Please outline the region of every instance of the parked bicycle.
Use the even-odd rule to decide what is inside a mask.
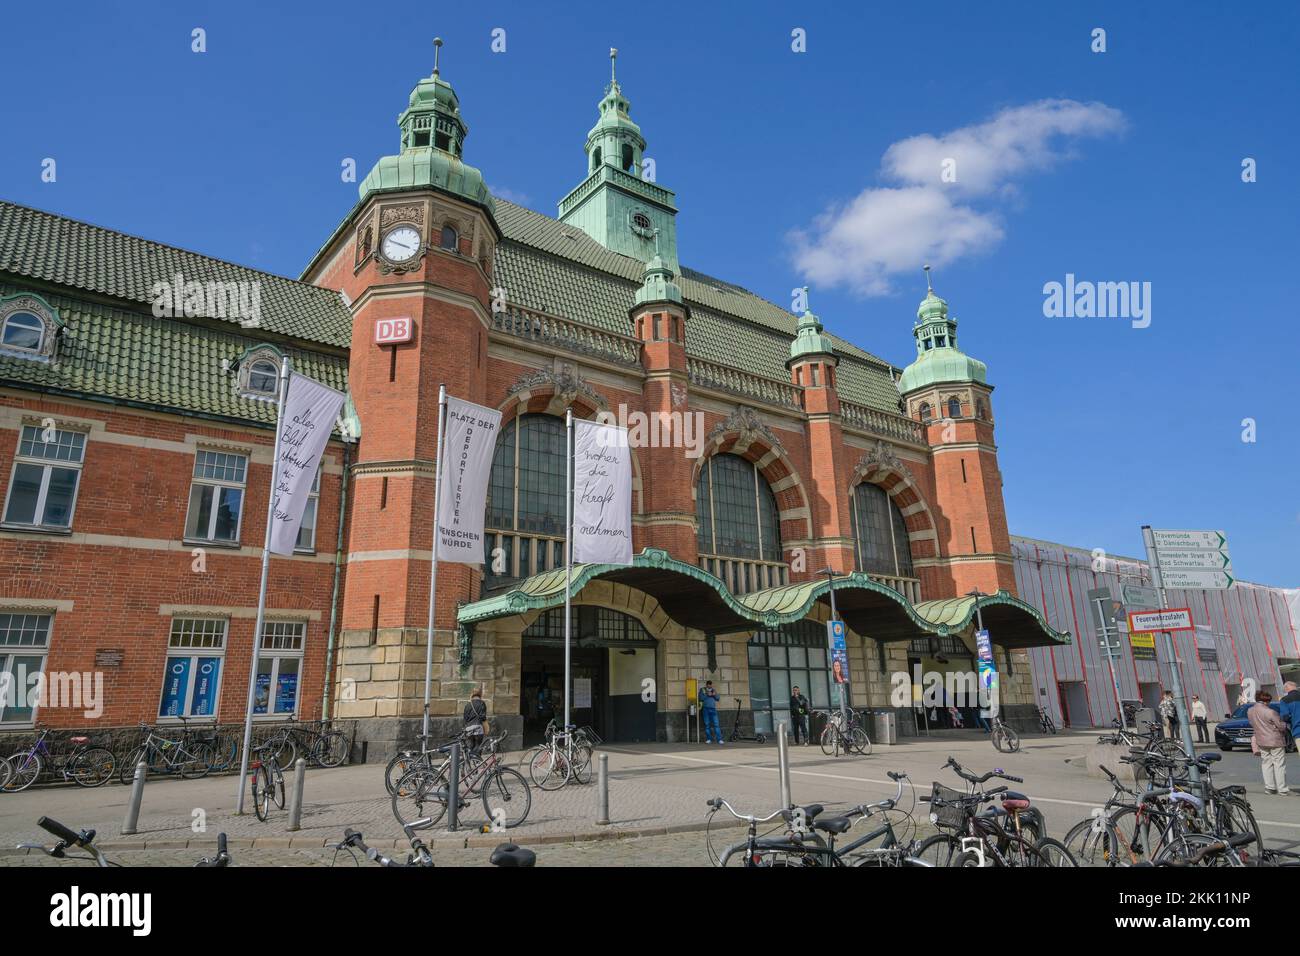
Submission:
[[[41,816],[36,824],[59,839],[52,848],[39,843],[20,843],[16,848],[40,852],[58,860],[87,860],[102,868],[120,868],[121,864],[108,859],[94,843],[96,831],[92,829],[74,831],[52,818]],[[195,867],[226,867],[230,865],[231,859],[227,851],[227,840],[225,832],[217,836],[218,852],[216,857],[201,859]],[[85,853],[70,853],[67,851],[80,849]]]
[[[989,731],[992,742],[996,750],[1002,753],[1008,753],[1017,752],[1020,747],[1020,738],[1018,733],[1012,728],[1004,723],[999,714],[995,714],[991,717]]]
[[[820,745],[824,754],[838,757],[841,752],[849,754],[870,755],[872,748],[872,744],[863,726],[863,721],[859,713],[849,708],[846,714],[836,710],[813,712],[827,721],[820,735]]]
[[[0,792],[6,791],[10,779],[12,775],[12,767],[7,757],[0,755]]]
[[[275,747],[277,762],[283,767],[292,767],[300,756],[305,756],[309,763],[323,767],[332,768],[341,765],[347,757],[349,746],[348,738],[342,731],[330,729],[327,725],[318,730],[303,726],[291,717],[266,740],[266,744]]]
[[[412,848],[404,863],[386,856],[376,849],[365,844],[361,833],[350,829],[345,831],[344,840],[337,844],[330,844],[325,848],[336,850],[331,865],[337,866],[340,852],[346,852],[354,866],[360,866],[359,856],[385,867],[434,867],[432,856],[428,848],[416,834],[412,827],[404,826],[404,831]],[[503,843],[494,849],[490,857],[491,864],[500,867],[534,867],[536,859],[536,853],[512,843]]]
[[[4,776],[3,791],[18,792],[30,786],[47,771],[66,781],[70,780],[81,786],[89,788],[101,786],[112,778],[116,764],[115,756],[105,747],[92,746],[87,736],[73,736],[67,742],[73,747],[68,753],[54,753],[48,743],[50,729],[43,728],[32,745],[8,758],[5,765],[10,769],[6,775],[0,768],[0,775]]]
[[[571,781],[583,784],[590,783],[593,750],[585,735],[580,735],[576,727],[571,726],[562,731],[553,731],[546,743],[530,751],[531,757],[528,763],[529,778],[541,789],[548,791],[558,790]]]
[[[469,753],[460,763],[457,791],[459,807],[467,807],[475,796],[480,800],[487,820],[486,826],[494,831],[517,827],[525,821],[531,808],[531,790],[523,775],[513,768],[505,766],[497,750],[507,733],[485,739],[478,753]],[[395,784],[390,806],[400,826],[419,830],[434,827],[446,813],[450,798],[450,759],[436,767],[416,766]]]
[[[1167,774],[1164,778],[1157,781],[1158,785],[1167,786],[1173,781],[1181,783],[1187,780],[1187,762],[1190,758],[1181,743],[1175,739],[1164,736],[1160,724],[1154,721],[1146,721],[1147,731],[1142,732],[1122,726],[1118,719],[1113,719],[1111,732],[1098,736],[1099,743],[1121,746],[1131,750],[1137,750],[1144,754],[1154,754],[1172,761],[1185,761],[1162,765],[1155,768],[1157,772]],[[1172,769],[1174,776],[1167,776]]]
[[[1050,713],[1044,707],[1038,707],[1039,723],[1040,728],[1044,733],[1053,735],[1057,733],[1058,729]]]
[[[211,744],[203,740],[196,740],[184,733],[178,738],[160,735],[155,728],[142,722],[139,727],[146,732],[145,740],[118,766],[118,777],[123,784],[129,783],[139,762],[145,762],[148,774],[168,774],[177,773],[185,779],[198,779],[208,774],[216,760]]]
[[[252,759],[249,770],[253,804],[255,812],[259,820],[264,821],[268,818],[271,804],[283,810],[286,802],[284,776],[276,757],[278,749],[275,745],[267,743],[252,749]]]

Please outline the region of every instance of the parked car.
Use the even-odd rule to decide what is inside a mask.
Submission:
[[[1253,704],[1241,704],[1230,714],[1225,714],[1225,719],[1215,726],[1215,742],[1221,751],[1230,751],[1237,747],[1249,749],[1254,731],[1245,715]],[[1296,742],[1288,728],[1286,739],[1288,752],[1295,752],[1297,748]],[[1281,711],[1275,701],[1269,705],[1276,713]]]

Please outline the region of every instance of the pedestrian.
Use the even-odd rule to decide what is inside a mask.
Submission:
[[[488,730],[487,711],[487,706],[482,697],[482,689],[477,687],[471,692],[471,697],[464,709],[462,734],[465,734],[468,753],[477,753],[483,743],[484,737]]]
[[[1283,718],[1289,723],[1291,734],[1293,740],[1300,740],[1300,689],[1295,681],[1287,681],[1283,686],[1285,693],[1279,702],[1279,711]]]
[[[808,700],[800,691],[799,685],[795,685],[792,689],[790,704],[791,719],[796,745],[800,743],[802,733],[803,744],[807,746],[810,742],[808,724],[809,704]]]
[[[1279,714],[1269,705],[1273,697],[1262,690],[1256,696],[1257,703],[1248,711],[1247,717],[1254,731],[1252,749],[1257,751],[1261,759],[1265,792],[1269,794],[1289,794],[1285,776],[1285,753],[1287,724]]]
[[[706,743],[713,743],[716,735],[716,743],[720,745],[724,743],[721,733],[717,709],[719,695],[711,680],[708,680],[700,693],[700,703],[706,738]]]
[[[1209,743],[1207,726],[1208,714],[1206,706],[1200,699],[1198,695],[1192,695],[1191,714],[1197,728],[1198,743]]]
[[[1174,739],[1178,738],[1178,718],[1176,705],[1171,691],[1165,691],[1159,706],[1159,711],[1163,725],[1162,729],[1169,738]]]

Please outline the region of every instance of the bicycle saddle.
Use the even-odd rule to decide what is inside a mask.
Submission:
[[[1024,794],[1014,791],[1006,791],[1002,796],[1001,801],[1003,808],[1009,811],[1020,811],[1029,809],[1031,805],[1030,799]]]
[[[1211,763],[1220,761],[1223,758],[1221,754],[1212,752],[1208,752],[1200,755],[1196,758],[1198,763]]]
[[[492,865],[500,867],[535,867],[536,854],[532,851],[512,843],[505,843],[498,846],[491,854],[490,861]]]
[[[805,821],[812,821],[819,814],[825,810],[824,806],[820,804],[811,804],[789,810],[782,811],[782,817],[787,822],[792,822],[793,809],[797,809],[802,810]]]
[[[818,829],[828,833],[837,834],[841,834],[849,830],[852,825],[852,820],[847,817],[841,816],[812,821],[812,825],[814,829]]]
[[[89,738],[85,736],[75,736],[69,738],[69,742],[75,744],[83,744],[89,742]]]

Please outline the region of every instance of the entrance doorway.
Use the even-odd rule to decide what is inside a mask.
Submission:
[[[1088,704],[1086,683],[1079,681],[1060,681],[1058,685],[1058,689],[1064,726],[1069,727],[1091,726]]]
[[[646,693],[655,689],[657,644],[637,619],[612,609],[590,606],[573,607],[570,654],[572,678],[570,718],[574,724],[592,728],[601,740],[624,742],[654,741],[656,737],[657,693]],[[544,612],[522,635],[520,701],[525,747],[542,741],[548,721],[564,722],[564,621],[562,608]]]

